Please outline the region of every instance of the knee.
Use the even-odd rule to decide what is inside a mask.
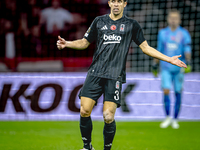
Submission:
[[[82,105],[81,107],[80,112],[81,117],[89,117],[91,113],[89,109],[85,109]]]
[[[164,89],[164,93],[165,95],[169,95],[170,90],[168,89]]]
[[[104,122],[108,124],[112,123],[114,120],[114,113],[113,113],[109,111],[105,111],[104,113],[103,111]]]

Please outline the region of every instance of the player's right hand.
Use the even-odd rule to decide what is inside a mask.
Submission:
[[[66,43],[65,39],[64,39],[59,36],[58,35],[57,48],[60,50],[66,47]]]

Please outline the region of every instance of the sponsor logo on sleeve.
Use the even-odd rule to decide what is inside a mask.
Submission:
[[[87,37],[88,37],[89,34],[87,33],[86,32],[84,36]]]
[[[91,30],[90,26],[89,29],[87,31],[84,36],[87,37],[88,37],[89,34]]]

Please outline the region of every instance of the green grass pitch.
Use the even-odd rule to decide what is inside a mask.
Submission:
[[[38,121],[32,122],[33,121],[22,122],[12,121],[10,122],[0,122],[0,150],[79,150],[82,146],[82,142],[79,129],[79,122],[75,121],[50,121],[42,122]],[[117,129],[114,141],[113,142],[112,150],[200,150],[200,122],[180,122],[180,129],[172,129],[170,126],[166,129],[159,129],[159,122],[121,122],[117,121]],[[93,121],[93,131],[92,144],[96,150],[103,150],[103,122]]]

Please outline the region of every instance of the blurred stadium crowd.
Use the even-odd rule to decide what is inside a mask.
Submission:
[[[107,4],[107,0],[28,0],[0,0],[0,7],[0,71],[31,71],[30,67],[34,65],[27,62],[48,61],[46,64],[49,64],[51,69],[57,60],[60,63],[54,68],[61,67],[57,70],[50,69],[50,71],[79,71],[86,70],[90,64],[95,46],[93,43],[87,50],[81,51],[76,51],[71,49],[59,51],[56,47],[57,36],[60,35],[67,40],[81,39],[95,17],[101,15],[108,13],[110,10]],[[182,26],[186,28],[190,33],[192,38],[192,59],[193,71],[200,71],[200,48],[199,44],[200,34],[200,1],[196,0],[184,0],[180,1],[166,0],[129,0],[128,5],[126,9],[125,14],[137,20],[143,28],[145,36],[150,45],[156,48],[157,44],[157,36],[159,29],[167,26],[166,21],[167,11],[173,8],[177,8],[182,14]],[[128,57],[127,70],[133,72],[147,72],[151,71],[152,58],[151,58],[141,53],[143,52],[134,44],[132,44]],[[23,63],[26,62],[24,67],[29,69],[20,69],[19,65]],[[42,70],[33,70],[34,71],[44,71]]]

